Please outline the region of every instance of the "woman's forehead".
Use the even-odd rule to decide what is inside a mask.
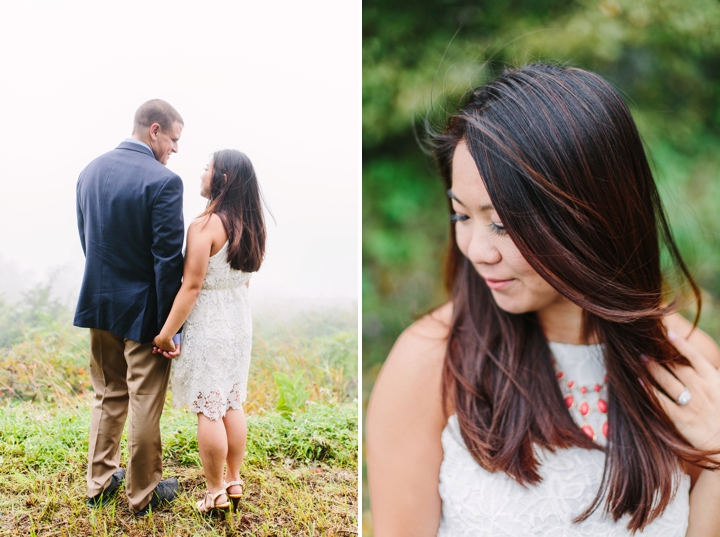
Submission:
[[[457,144],[457,146],[454,152],[452,163],[452,185],[447,195],[467,206],[477,206],[485,210],[492,207],[492,202],[473,158],[464,140]]]

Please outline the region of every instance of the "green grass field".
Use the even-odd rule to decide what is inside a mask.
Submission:
[[[246,408],[248,416],[248,450],[241,474],[247,485],[237,517],[227,520],[199,516],[193,507],[205,489],[195,433],[196,416],[188,411],[170,408],[170,391],[162,419],[164,477],[178,477],[182,492],[177,500],[143,520],[133,518],[122,490],[103,510],[92,510],[85,505],[85,478],[91,394],[87,366],[87,331],[71,328],[67,311],[60,308],[49,314],[53,304],[47,298],[34,308],[36,316],[6,315],[11,306],[0,303],[0,335],[7,336],[0,353],[0,536],[138,536],[161,535],[184,536],[341,536],[358,534],[358,440],[357,313],[343,310],[304,312],[293,319],[257,319]],[[280,386],[273,375],[278,372],[299,380],[295,385]],[[282,390],[286,406],[282,411],[275,409]],[[123,443],[122,466],[127,461]]]

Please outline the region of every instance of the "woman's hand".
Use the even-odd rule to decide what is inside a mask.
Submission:
[[[180,345],[175,345],[172,338],[160,334],[153,339],[153,354],[163,354],[166,358],[171,359],[176,358],[180,352]]]
[[[680,353],[689,360],[690,366],[668,366],[669,370],[654,361],[650,360],[647,365],[650,372],[658,383],[670,397],[655,389],[655,393],[663,408],[678,430],[693,447],[702,450],[720,450],[720,372],[701,354],[685,340],[672,332],[668,332],[669,339]],[[720,456],[715,457],[720,463]]]

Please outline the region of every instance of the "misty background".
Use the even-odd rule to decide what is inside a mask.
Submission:
[[[60,3],[46,1],[4,3],[0,29],[0,67],[4,82],[0,94],[0,148],[0,296],[10,302],[20,301],[27,290],[51,280],[54,294],[73,308],[82,277],[84,259],[76,227],[75,188],[78,174],[92,159],[110,150],[131,134],[134,112],[141,103],[153,98],[165,99],[177,109],[186,123],[177,152],[167,165],[183,179],[185,226],[204,209],[206,200],[199,196],[200,175],[213,151],[230,147],[245,152],[254,164],[266,202],[275,219],[266,214],[268,236],[265,262],[250,284],[253,308],[334,306],[356,309],[358,290],[359,126],[360,120],[359,5],[318,0],[281,5],[255,2],[206,1],[202,5],[168,2],[92,2],[73,0]]]

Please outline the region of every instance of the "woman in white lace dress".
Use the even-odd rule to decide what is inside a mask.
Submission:
[[[628,536],[634,534],[671,537],[720,535],[720,508],[720,348],[678,314],[667,289],[679,284],[662,279],[659,256],[663,247],[699,303],[700,295],[674,244],[636,127],[622,98],[605,80],[584,70],[531,63],[471,92],[458,113],[450,117],[443,132],[434,136],[434,151],[449,198],[451,229],[446,274],[450,302],[413,324],[398,339],[376,382],[368,409],[366,434],[368,472],[375,536],[548,536]]]
[[[167,358],[175,358],[172,381],[173,405],[179,407],[187,406],[198,415],[198,446],[207,483],[207,492],[197,507],[201,513],[230,509],[231,501],[236,507],[244,486],[239,474],[245,451],[247,430],[242,404],[245,400],[252,339],[252,324],[249,305],[248,290],[251,273],[258,270],[263,259],[266,235],[259,188],[253,167],[246,155],[236,150],[222,150],[214,154],[201,177],[201,195],[209,199],[207,209],[189,227],[182,285],[168,318],[154,344]],[[183,325],[181,349],[174,348],[173,337]]]

